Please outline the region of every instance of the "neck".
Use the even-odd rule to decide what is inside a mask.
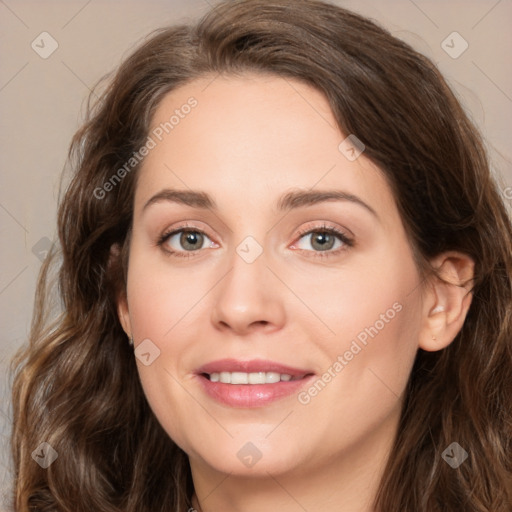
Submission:
[[[196,496],[195,491],[192,497],[191,502],[193,509],[188,512],[203,512],[201,507]]]

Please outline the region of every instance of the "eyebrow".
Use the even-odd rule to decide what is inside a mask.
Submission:
[[[289,192],[280,197],[277,203],[277,210],[284,212],[302,207],[306,207],[329,201],[346,201],[363,207],[378,219],[379,217],[374,209],[356,195],[340,190],[298,190]],[[213,198],[205,192],[201,191],[170,189],[163,189],[148,200],[143,207],[143,211],[147,209],[151,205],[162,202],[172,202],[185,205],[193,208],[218,210],[218,206]]]

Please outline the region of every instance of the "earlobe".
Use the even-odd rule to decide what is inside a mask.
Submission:
[[[446,348],[456,337],[463,325],[472,300],[471,285],[474,275],[474,260],[466,254],[455,252],[446,252],[432,260],[432,265],[437,269],[439,277],[435,276],[428,283],[429,288],[424,302],[423,323],[419,337],[419,347],[426,351],[436,351]]]
[[[123,329],[129,338],[132,336],[132,330],[128,306],[127,302],[126,297],[118,298],[117,307],[117,311],[120,322]]]
[[[126,290],[118,290],[116,296],[117,314],[122,327],[128,337],[131,337],[132,330],[126,294]],[[121,250],[119,244],[115,244],[110,247],[109,268],[111,272],[117,274],[117,280],[121,279],[122,273],[119,266],[120,266]]]

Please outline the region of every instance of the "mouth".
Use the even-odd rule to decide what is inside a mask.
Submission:
[[[216,401],[228,406],[248,408],[264,406],[276,400],[291,396],[308,382],[315,374],[311,371],[293,367],[270,361],[259,360],[243,361],[231,359],[225,359],[209,363],[196,370],[202,388],[208,396]]]
[[[218,382],[226,384],[243,385],[274,384],[278,382],[288,382],[303,379],[307,374],[299,376],[293,376],[289,374],[267,371],[269,372],[253,372],[249,373],[245,372],[214,372],[210,374],[206,373],[201,374],[212,382]]]

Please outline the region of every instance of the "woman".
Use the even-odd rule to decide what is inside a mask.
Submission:
[[[42,268],[30,344],[15,360],[13,448],[16,474],[15,503],[17,511],[299,511],[511,511],[512,498],[511,422],[512,368],[512,226],[490,171],[481,138],[433,64],[374,23],[339,7],[314,0],[248,0],[221,3],[196,25],[160,29],[124,62],[72,142],[70,155],[76,170],[59,208],[61,314],[50,322],[50,260]]]

